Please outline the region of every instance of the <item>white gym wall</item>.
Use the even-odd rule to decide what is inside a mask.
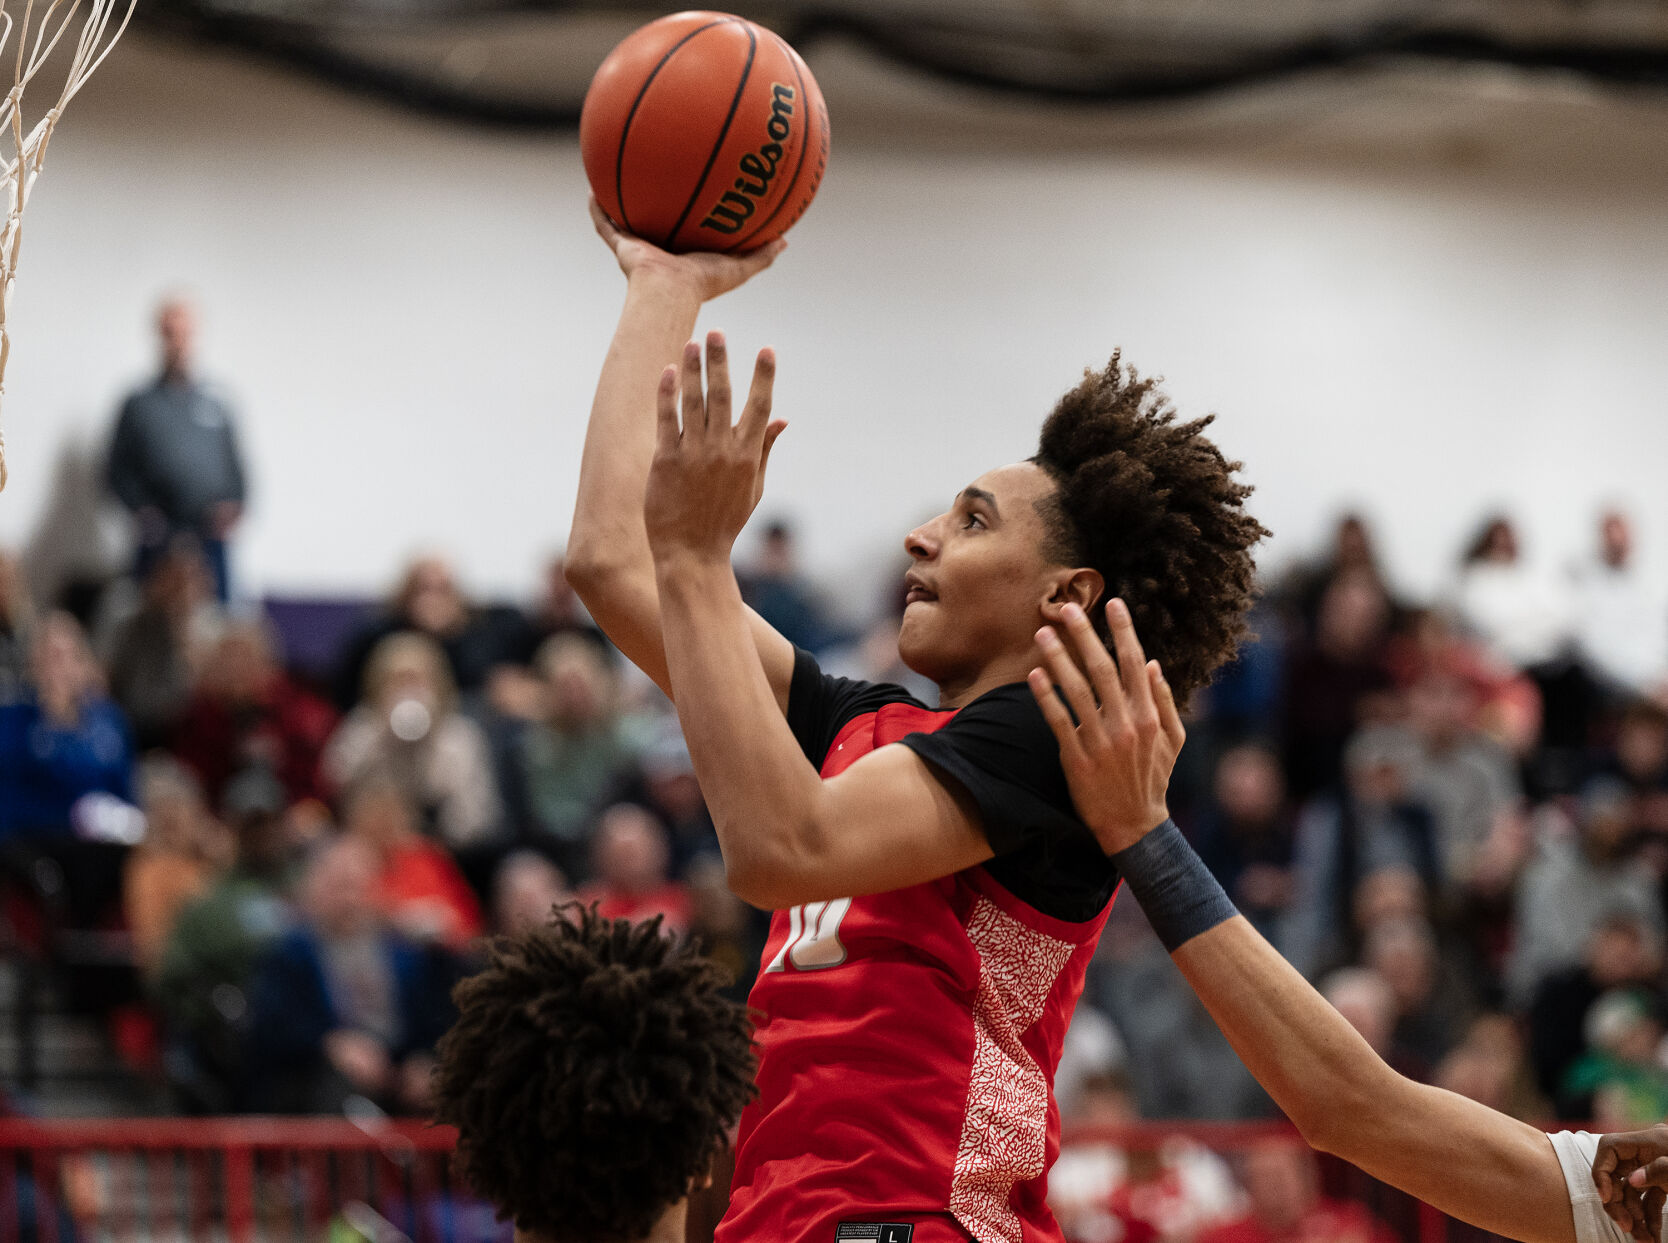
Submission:
[[[1641,519],[1641,554],[1668,579],[1668,103],[1659,96],[1603,100],[1552,80],[1518,86],[1494,73],[1319,81],[1224,102],[1115,114],[1056,114],[895,78],[836,50],[811,58],[830,96],[834,142],[828,179],[775,271],[708,310],[742,357],[768,341],[781,350],[778,409],[793,425],[777,451],[764,511],[800,520],[810,562],[852,582],[896,550],[902,532],[983,469],[1030,453],[1037,423],[1060,391],[1120,342],[1140,368],[1162,372],[1183,413],[1219,412],[1218,439],[1258,487],[1254,510],[1276,531],[1270,565],[1314,548],[1343,505],[1366,507],[1402,587],[1434,590],[1486,505],[1499,501],[1520,518],[1531,557],[1555,564],[1586,547],[1598,505],[1619,499]],[[203,367],[236,397],[255,492],[235,563],[247,593],[378,593],[415,548],[446,550],[479,592],[523,595],[568,526],[585,412],[624,286],[588,225],[576,141],[488,132],[413,116],[242,61],[131,34],[65,117],[26,220],[4,412],[12,481],[0,500],[0,545],[39,548],[43,563],[119,552],[119,522],[78,525],[86,464],[101,449],[120,395],[153,367],[151,308],[165,289],[191,288],[204,308]]]

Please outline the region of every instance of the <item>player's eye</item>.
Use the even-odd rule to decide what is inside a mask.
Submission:
[[[970,512],[966,517],[962,525],[964,529],[976,528],[979,529],[986,529],[987,525],[982,516],[976,513]]]

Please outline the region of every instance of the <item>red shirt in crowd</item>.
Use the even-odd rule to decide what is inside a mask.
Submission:
[[[1208,1231],[1200,1237],[1199,1243],[1397,1243],[1397,1237],[1359,1205],[1331,1200],[1320,1200],[1291,1227],[1275,1230],[1249,1216]]]
[[[253,701],[237,702],[203,692],[194,697],[180,722],[172,751],[197,774],[212,805],[218,805],[229,779],[250,765],[265,766],[278,778],[291,804],[307,799],[326,800],[327,792],[320,771],[320,755],[338,720],[334,709],[322,700],[301,689],[280,673],[269,679]]]

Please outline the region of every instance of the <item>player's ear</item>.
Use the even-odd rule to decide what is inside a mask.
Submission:
[[[1059,570],[1051,582],[1048,595],[1042,604],[1041,611],[1046,621],[1056,625],[1063,624],[1063,609],[1068,604],[1076,604],[1090,615],[1105,593],[1105,582],[1101,573],[1089,567]]]

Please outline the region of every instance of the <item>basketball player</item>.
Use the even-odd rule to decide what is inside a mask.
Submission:
[[[1037,632],[1044,659],[1028,678],[1036,700],[1054,732],[1077,808],[1130,887],[1174,960],[1244,1062],[1314,1147],[1330,1153],[1472,1225],[1527,1243],[1616,1243],[1630,1238],[1655,1241],[1660,1230],[1661,1195],[1646,1210],[1630,1172],[1664,1150],[1662,1134],[1605,1137],[1606,1153],[1594,1168],[1600,1137],[1568,1131],[1551,1136],[1466,1098],[1404,1078],[1385,1065],[1365,1041],[1237,912],[1168,817],[1165,791],[1185,733],[1157,663],[1146,660],[1127,610],[1112,606],[1116,664],[1080,609],[1063,610],[1069,649],[1053,628]]]
[[[515,1223],[517,1243],[684,1243],[688,1192],[702,1183],[752,1090],[753,1058],[746,1010],[723,996],[725,975],[695,952],[665,935],[658,919],[637,925],[569,905],[549,922],[488,943],[487,966],[455,989],[458,1020],[440,1043],[434,1079],[435,1118],[458,1127],[457,1161],[468,1183]]]
[[[736,286],[776,256],[669,255],[615,230],[598,214],[597,225],[628,277],[626,303],[593,404],[567,564],[571,583],[618,647],[674,698],[736,894],[775,913],[751,1003],[760,1012],[758,1100],[743,1114],[730,1204],[718,1241],[790,1243],[1059,1240],[1045,1201],[1045,1174],[1058,1149],[1051,1076],[1119,875],[1073,812],[1055,741],[1025,686],[1039,626],[1059,623],[1068,604],[1096,614],[1110,594],[1122,595],[1162,644],[1179,695],[1201,684],[1234,647],[1250,598],[1253,545],[1263,530],[1241,507],[1248,490],[1195,423],[1177,424],[1151,385],[1114,363],[1067,394],[1045,424],[1037,457],[985,473],[904,541],[913,561],[899,645],[905,663],[941,687],[934,707],[898,688],[832,678],[744,607],[730,564],[731,546],[760,496],[765,458],[782,425],[769,421],[774,356],[761,353],[739,426],[733,427],[724,340],[708,336],[704,393],[701,348],[689,340],[701,302]]]

